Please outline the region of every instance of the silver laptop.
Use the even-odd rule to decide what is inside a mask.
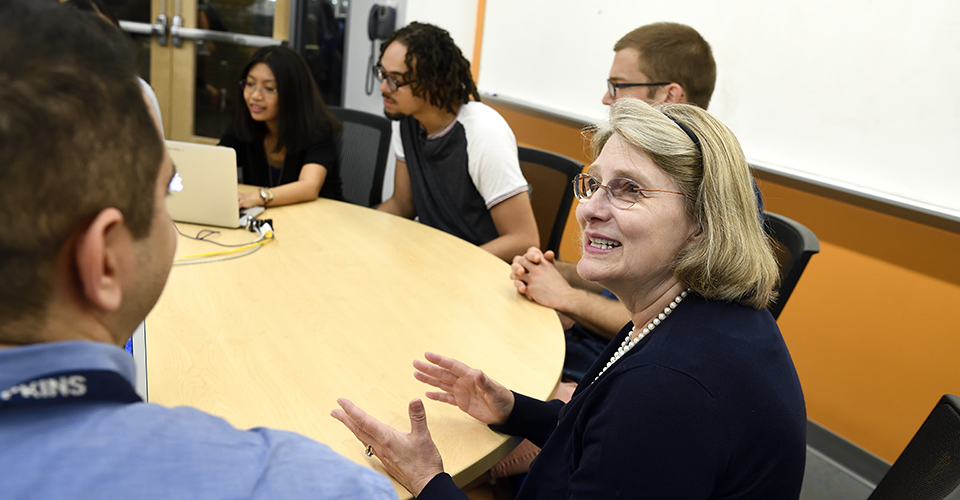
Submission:
[[[232,148],[166,140],[165,144],[178,173],[182,180],[182,189],[171,194],[167,199],[167,208],[174,221],[231,228],[244,226],[250,217],[257,215],[239,211],[237,194],[238,190],[236,155]],[[262,207],[256,207],[258,212],[263,211]]]

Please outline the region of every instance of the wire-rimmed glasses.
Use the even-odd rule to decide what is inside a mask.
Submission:
[[[594,177],[588,174],[581,173],[576,176],[573,181],[574,194],[579,201],[583,202],[591,198],[602,187],[607,193],[607,199],[615,208],[627,209],[635,205],[640,198],[650,198],[649,193],[667,193],[685,196],[685,193],[674,191],[642,188],[637,182],[627,178],[618,178],[610,180],[606,186]]]
[[[249,81],[244,80],[240,80],[239,82],[244,91],[252,94],[259,90],[263,95],[272,96],[277,96],[277,89],[273,87],[261,86]]]

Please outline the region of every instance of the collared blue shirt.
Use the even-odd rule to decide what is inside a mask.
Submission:
[[[342,457],[323,444],[291,432],[260,428],[241,431],[222,419],[189,407],[168,408],[149,403],[71,402],[55,406],[0,409],[0,497],[7,499],[52,498],[141,499],[245,499],[252,498],[275,499],[397,499],[393,485],[385,476]],[[0,391],[40,375],[67,370],[111,370],[133,384],[134,360],[120,348],[103,343],[74,341],[37,344],[0,350]]]

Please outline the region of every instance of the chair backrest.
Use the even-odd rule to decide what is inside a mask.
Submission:
[[[340,169],[343,185],[343,194],[346,201],[373,208],[381,202],[384,176],[390,145],[392,130],[390,120],[384,117],[361,111],[337,107],[330,108],[342,125],[339,143]]]
[[[574,177],[582,171],[583,164],[574,160],[554,153],[527,147],[519,147],[519,158],[522,172],[531,188],[530,194],[533,210],[539,230],[542,251],[552,250],[559,255],[559,245],[573,199],[573,191],[571,183]]]
[[[956,492],[960,484],[960,398],[947,394],[942,397],[901,454],[881,480],[867,500],[942,500],[948,498],[960,498],[960,493]]]
[[[780,283],[778,299],[768,308],[775,318],[778,317],[802,274],[811,256],[819,252],[820,248],[818,239],[814,233],[802,224],[786,217],[770,212],[764,212],[764,227],[766,232],[779,243],[776,253],[780,266]]]

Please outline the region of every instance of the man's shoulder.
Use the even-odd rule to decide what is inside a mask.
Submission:
[[[469,123],[498,124],[509,128],[505,119],[493,108],[479,101],[470,101],[462,106],[458,114],[458,120],[463,123]]]
[[[478,147],[486,151],[492,148],[505,148],[516,155],[516,139],[512,129],[504,118],[493,108],[477,101],[470,101],[461,108],[457,120],[462,126],[468,142],[472,147]]]

